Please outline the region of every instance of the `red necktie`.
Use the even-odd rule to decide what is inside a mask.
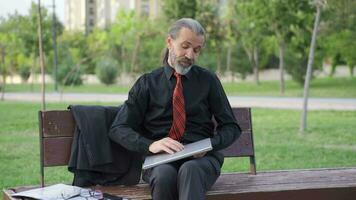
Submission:
[[[186,117],[185,108],[185,104],[184,100],[182,83],[181,79],[181,75],[175,72],[174,71],[174,76],[175,76],[177,80],[175,88],[173,94],[173,120],[171,128],[169,132],[169,137],[178,141],[181,139],[185,130]]]

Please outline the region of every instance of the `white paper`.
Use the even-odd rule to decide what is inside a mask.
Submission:
[[[63,184],[57,184],[51,186],[29,190],[26,191],[13,194],[10,196],[17,197],[26,197],[43,200],[54,200],[73,199],[70,197],[74,197],[73,200],[76,196],[80,196],[82,192],[83,193],[87,192],[88,194],[88,189],[84,189],[76,186],[71,186]]]

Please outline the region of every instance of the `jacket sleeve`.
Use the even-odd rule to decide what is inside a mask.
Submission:
[[[144,120],[145,114],[148,104],[149,98],[149,94],[146,86],[145,79],[146,81],[145,74],[139,78],[131,89],[128,96],[128,100],[124,104],[121,109],[118,113],[111,127],[109,134],[110,139],[119,144],[123,146],[129,150],[139,152],[145,154],[149,152],[149,147],[154,141],[143,136],[140,132],[140,128]]]
[[[241,130],[235,119],[233,112],[226,95],[220,82],[217,76],[214,74],[212,77],[211,86],[208,97],[211,110],[214,117],[217,123],[217,132],[211,140],[212,144],[214,150],[220,150],[225,148],[231,145],[241,134]]]

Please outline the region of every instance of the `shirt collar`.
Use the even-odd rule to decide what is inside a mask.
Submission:
[[[164,71],[166,76],[169,81],[172,76],[174,72],[174,70],[171,66],[167,65],[164,67]],[[192,71],[194,67],[194,65],[193,65],[189,72],[186,74],[182,76],[186,77],[187,79],[191,79],[193,71],[192,73]]]

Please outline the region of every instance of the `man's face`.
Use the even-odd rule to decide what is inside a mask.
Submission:
[[[204,36],[196,34],[187,28],[182,28],[179,33],[177,38],[173,39],[172,37],[168,36],[167,40],[167,44],[169,51],[169,64],[175,69],[177,73],[184,74],[188,72],[190,68],[198,57],[204,44]]]

